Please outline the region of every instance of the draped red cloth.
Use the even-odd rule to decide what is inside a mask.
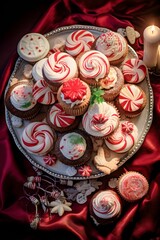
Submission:
[[[23,185],[28,176],[36,174],[31,164],[18,149],[8,129],[5,118],[5,111],[3,98],[6,85],[13,70],[14,64],[18,56],[16,50],[9,56],[9,60],[4,69],[0,81],[0,142],[0,230],[0,234],[4,234],[5,238],[10,237],[14,239],[36,240],[47,239],[75,239],[85,240],[89,239],[102,240],[133,240],[137,239],[156,240],[160,240],[160,141],[160,77],[150,74],[150,80],[154,95],[154,100],[153,119],[151,127],[141,147],[132,158],[109,177],[117,177],[127,170],[133,170],[138,171],[146,177],[149,183],[149,191],[145,197],[137,202],[124,204],[121,216],[117,222],[112,225],[98,228],[91,222],[89,214],[88,207],[90,196],[85,204],[80,205],[74,201],[72,208],[72,212],[66,213],[61,217],[57,215],[49,218],[47,214],[41,215],[41,220],[36,230],[32,229],[29,224],[32,217],[33,213],[24,197]],[[40,32],[44,34],[58,27],[67,25],[78,24],[84,24],[105,27],[115,31],[119,28],[124,28],[129,25],[135,28],[141,35],[132,47],[137,51],[138,56],[142,59],[143,55],[143,32],[146,26],[154,24],[160,27],[160,5],[158,0],[147,1],[141,0],[130,1],[122,0],[109,1],[103,0],[96,1],[82,0],[58,0],[54,1],[47,1],[43,12],[42,2],[40,0],[41,8],[35,7],[33,13],[41,10],[41,14],[37,15],[37,19],[33,21],[31,16],[26,20],[31,23],[26,29],[21,26],[21,33],[25,34],[30,31]],[[107,188],[108,175],[103,178],[103,184],[102,188]],[[14,34],[18,36],[18,32],[15,28]],[[29,8],[25,11],[29,14]],[[17,49],[14,44],[13,49]]]

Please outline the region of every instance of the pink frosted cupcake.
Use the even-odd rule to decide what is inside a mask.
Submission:
[[[53,91],[57,92],[58,89],[62,83],[70,79],[78,76],[78,73],[77,64],[73,57],[67,53],[63,52],[58,52],[51,54],[45,62],[44,62],[42,71],[43,75],[44,78],[49,85],[53,90]]]
[[[99,226],[108,224],[114,222],[118,219],[121,214],[122,209],[122,205],[121,200],[117,193],[112,190],[100,190],[94,194],[90,201],[89,206],[89,212],[90,216],[93,220],[95,224],[95,225]]]
[[[92,45],[95,40],[95,38],[93,34],[89,31],[85,30],[75,30],[74,32],[70,33],[67,37],[65,45],[65,51],[69,54],[74,57],[76,57],[81,53],[85,51],[86,51],[90,50]]]
[[[90,87],[84,82],[78,78],[73,78],[63,83],[59,89],[58,88],[57,97],[58,101],[61,105],[67,114],[69,114],[73,116],[79,116],[85,113],[89,105],[89,103],[91,95]]]
[[[50,126],[50,127],[59,132],[63,132],[75,129],[78,125],[80,121],[80,118],[75,116],[72,116],[66,113],[62,107],[59,103],[56,103],[48,110],[46,118],[47,121]]]
[[[122,65],[122,71],[124,76],[125,82],[129,83],[133,83],[136,84],[142,82],[145,78],[147,74],[147,68],[144,62],[141,60],[137,58],[133,58],[126,60]]]
[[[54,146],[54,144],[56,137],[55,133],[49,126],[49,125],[43,122],[31,122],[25,127],[22,133],[21,140],[22,145],[26,151],[30,153],[35,155],[42,156],[46,155],[47,153],[51,151]]]
[[[118,127],[114,133],[110,135],[111,136],[105,138],[105,143],[110,150],[117,153],[124,153],[130,150],[136,143],[138,139],[138,129],[135,124],[130,121],[126,120],[121,120]]]
[[[41,79],[43,80],[39,80],[34,84],[33,89],[33,93],[32,91],[33,96],[36,100],[38,102],[45,105],[49,105],[53,104],[56,100],[55,94],[54,93],[48,85],[45,80]]]
[[[121,175],[118,180],[117,187],[120,194],[126,201],[131,202],[138,200],[142,198],[147,194],[149,187],[148,181],[147,180],[141,173],[134,171],[130,171]]]

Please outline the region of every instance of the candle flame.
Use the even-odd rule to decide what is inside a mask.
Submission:
[[[155,26],[153,25],[152,24],[151,29],[152,35],[155,29]]]

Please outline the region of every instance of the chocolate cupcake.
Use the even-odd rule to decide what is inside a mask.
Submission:
[[[9,87],[5,95],[5,104],[9,112],[14,115],[20,118],[25,119],[31,119],[35,117],[39,112],[41,108],[41,104],[37,102],[33,96],[32,92],[33,90],[33,84],[31,81],[25,80],[21,80]]]
[[[89,161],[91,157],[93,149],[93,144],[91,139],[89,135],[84,132],[83,130],[78,129],[71,132],[64,133],[60,135],[59,136],[56,142],[55,147],[55,153],[57,157],[57,159],[63,163],[70,166],[79,166]]]
[[[122,204],[121,200],[119,196],[115,191],[109,189],[107,190],[100,190],[93,195],[90,201],[89,206],[89,212],[90,216],[93,220],[95,225],[99,226],[109,224],[116,221],[119,217],[121,214],[122,208]]]

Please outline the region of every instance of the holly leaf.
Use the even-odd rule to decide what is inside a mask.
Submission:
[[[104,101],[103,94],[104,96],[104,90],[101,89],[97,87],[98,88],[93,87],[95,88],[91,88],[91,95],[90,104],[93,105],[95,103],[100,103]]]

